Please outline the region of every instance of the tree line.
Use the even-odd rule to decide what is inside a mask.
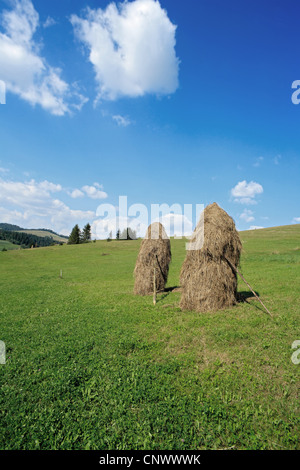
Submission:
[[[50,246],[54,244],[61,244],[56,241],[51,237],[41,237],[23,232],[17,232],[10,230],[4,230],[0,229],[0,240],[5,240],[11,242],[12,244],[19,245],[23,248],[31,248],[32,246],[37,247],[43,247]]]
[[[68,239],[68,245],[87,243],[91,241],[91,226],[88,222],[85,226],[82,231],[77,223],[72,230]],[[136,231],[130,228],[125,228],[122,232],[119,228],[116,233],[116,240],[133,240],[137,239]],[[113,240],[112,230],[107,239],[107,241]]]

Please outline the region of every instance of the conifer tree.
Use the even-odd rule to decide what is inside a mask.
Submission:
[[[87,242],[91,241],[91,226],[88,222],[83,229],[82,236],[82,242],[86,243]]]
[[[76,224],[73,228],[68,240],[68,244],[79,244],[81,240],[81,233],[78,224]]]

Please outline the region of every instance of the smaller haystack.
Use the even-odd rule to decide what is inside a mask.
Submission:
[[[213,203],[205,208],[191,239],[190,250],[187,251],[186,258],[181,269],[180,280],[182,291],[180,306],[183,310],[189,310],[201,312],[214,311],[221,309],[230,307],[236,304],[237,296],[237,276],[235,272],[226,260],[226,257],[235,268],[239,265],[240,255],[242,248],[241,242],[233,220],[228,214],[215,203]],[[204,224],[204,238],[203,235],[203,222]]]
[[[141,245],[134,272],[135,279],[134,294],[139,295],[146,295],[153,294],[154,288],[154,268],[155,270],[155,276],[156,292],[163,291],[165,287],[168,278],[169,266],[171,259],[171,252],[170,241],[162,224],[158,222],[155,222],[148,227],[145,237]]]

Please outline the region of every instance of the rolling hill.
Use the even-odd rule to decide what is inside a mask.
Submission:
[[[52,230],[48,229],[25,229],[17,225],[10,224],[6,223],[0,223],[0,230],[8,231],[21,232],[39,237],[46,237],[53,238],[53,240],[57,242],[66,243],[68,239],[66,236],[58,234]]]
[[[50,230],[42,229],[30,229],[32,230],[27,229],[23,229],[18,231],[40,237],[52,237],[54,241],[65,243],[67,242],[68,238],[68,237],[63,236],[56,233]]]

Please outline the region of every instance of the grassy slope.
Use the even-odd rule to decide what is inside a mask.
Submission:
[[[6,240],[0,240],[0,250],[1,252],[3,248],[6,248],[8,250],[14,250],[19,249],[19,247],[18,245],[14,245],[14,244]]]
[[[250,300],[231,309],[211,314],[181,312],[178,306],[179,292],[160,294],[157,306],[153,307],[151,297],[140,298],[132,295],[133,283],[132,274],[140,242],[100,242],[77,246],[64,246],[0,253],[1,292],[6,292],[0,303],[0,337],[7,346],[7,364],[0,367],[0,449],[189,449],[213,448],[258,449],[298,449],[299,409],[299,380],[300,366],[291,362],[291,342],[300,338],[299,325],[300,225],[242,233],[244,251],[241,263],[242,272],[275,316],[271,319],[256,300]],[[172,244],[173,259],[168,283],[169,287],[178,285],[180,268],[185,256],[185,240],[174,240]],[[247,287],[241,282],[238,290],[247,292]],[[59,278],[59,269],[63,269],[63,279]]]
[[[42,230],[21,230],[21,232],[34,235],[40,237],[51,237],[56,241],[66,243],[67,241],[67,239],[51,232],[46,231]]]

